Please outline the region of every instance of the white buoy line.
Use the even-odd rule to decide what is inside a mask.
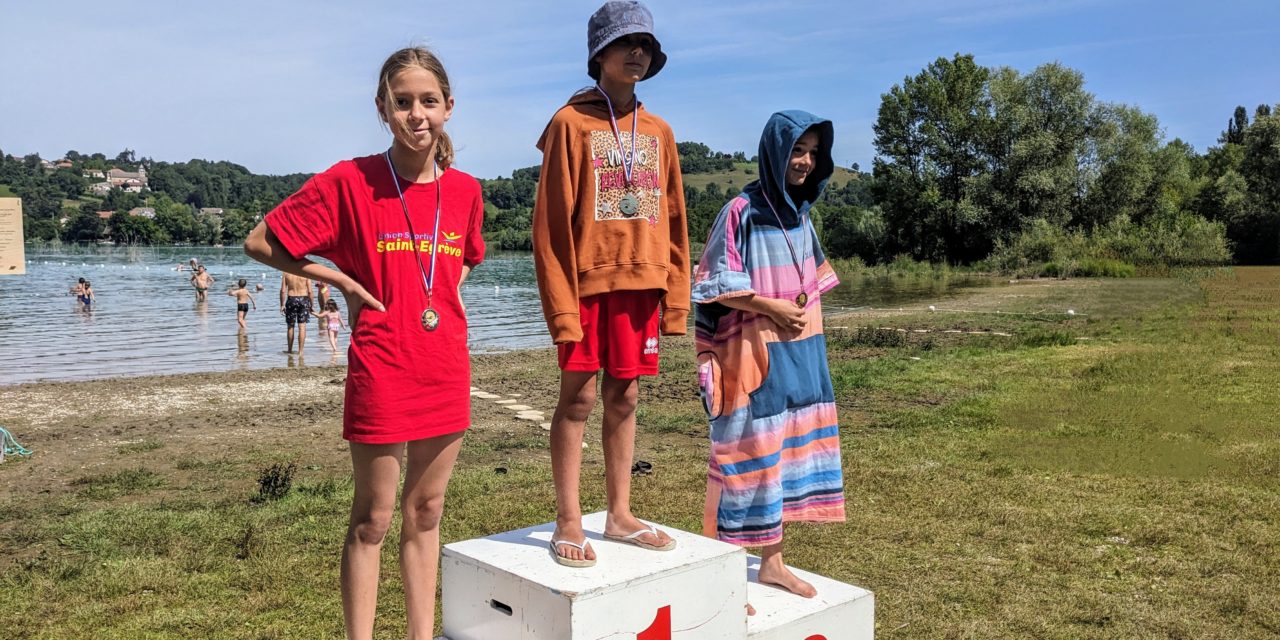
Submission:
[[[990,315],[1023,316],[1041,316],[1064,315],[1071,317],[1088,317],[1088,313],[1081,313],[1069,308],[1064,311],[1044,310],[1029,312],[1014,312],[997,310],[993,311],[944,308],[931,305],[924,307],[900,307],[880,308],[868,306],[850,307],[831,305],[824,305],[824,309],[852,312],[936,312]]]

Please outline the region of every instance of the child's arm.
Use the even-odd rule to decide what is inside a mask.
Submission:
[[[249,293],[247,293],[247,294],[249,298],[253,309],[256,310],[256,301],[254,298],[253,294]]]
[[[688,314],[690,310],[690,255],[687,216],[678,151],[672,131],[667,126],[665,145],[667,174],[664,178],[666,193],[664,198],[667,208],[666,212],[669,224],[670,248],[668,268],[667,294],[662,297],[662,325],[660,329],[663,335],[685,335],[687,331]]]

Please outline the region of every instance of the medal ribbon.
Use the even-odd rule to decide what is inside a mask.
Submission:
[[[384,153],[402,208],[409,231],[415,256],[423,282],[427,297],[427,307],[431,310],[437,247],[437,239],[441,213],[441,193],[440,174],[438,164],[433,160],[433,170],[435,177],[435,188],[436,194],[434,227],[431,241],[432,247],[430,254],[430,273],[429,277],[423,265],[420,254],[419,243],[413,228],[406,199],[399,184],[400,178],[396,172],[388,150]]]
[[[765,191],[761,188],[761,192],[764,196],[774,216],[777,221],[787,243],[800,284],[801,290],[800,295],[807,297],[802,266],[795,249],[789,234],[779,214]],[[805,218],[802,213],[800,226],[803,231]]]
[[[609,108],[611,125],[622,160],[626,185],[631,187],[633,171],[636,159],[636,127],[638,119],[638,98],[632,97],[636,104],[636,108],[633,112],[633,117],[631,137],[631,153],[629,162],[622,143],[617,119],[609,95],[597,84],[595,89],[604,97]]]

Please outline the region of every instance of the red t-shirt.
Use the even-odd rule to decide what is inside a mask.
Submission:
[[[372,444],[403,442],[461,431],[470,425],[470,373],[466,321],[457,292],[463,264],[474,267],[484,259],[485,247],[480,231],[484,212],[480,185],[474,178],[453,168],[445,171],[435,183],[419,184],[400,180],[416,237],[412,237],[384,155],[375,155],[342,162],[317,175],[265,217],[266,224],[295,259],[310,254],[326,258],[359,283],[386,307],[385,313],[365,306],[352,329],[345,393],[343,437],[351,441]],[[437,330],[425,331],[420,317],[428,306],[426,289],[414,249],[416,243],[428,277],[433,243],[437,253],[431,307],[441,315]],[[440,238],[432,240],[437,186],[441,189]]]

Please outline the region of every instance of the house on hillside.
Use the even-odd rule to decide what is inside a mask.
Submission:
[[[106,176],[107,180],[114,186],[130,191],[130,187],[136,187],[138,192],[148,187],[146,166],[139,166],[138,171],[134,172],[125,171],[117,168],[113,168],[107,171]]]
[[[150,219],[154,219],[156,214],[155,209],[151,207],[136,207],[128,211],[129,216],[138,216]]]
[[[64,158],[56,161],[55,166],[58,169],[69,169],[73,167],[73,162]]]
[[[113,187],[111,182],[106,181],[92,184],[88,188],[89,192],[97,196],[106,196],[107,194]]]
[[[104,211],[97,211],[96,214],[100,219],[106,221],[110,219],[110,217],[116,212],[109,210]]]
[[[101,180],[106,178],[105,174],[102,170],[96,169],[86,169],[82,171],[82,177],[92,179],[97,179]]]
[[[146,186],[145,182],[135,179],[128,179],[121,185],[121,189],[126,192],[133,193],[141,193]]]

